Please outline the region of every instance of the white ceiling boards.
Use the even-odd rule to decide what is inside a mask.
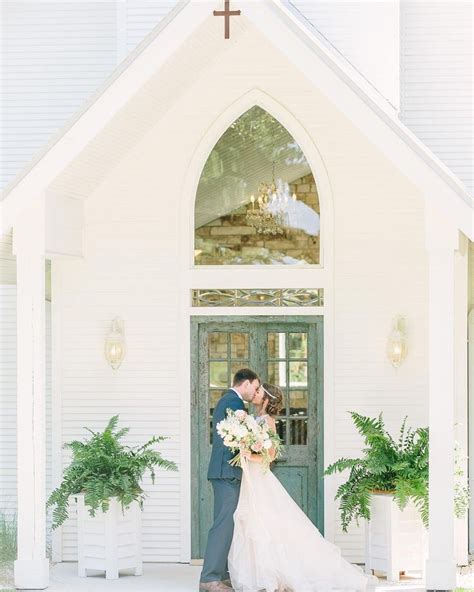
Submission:
[[[310,172],[310,167],[301,149],[290,134],[279,122],[263,109],[255,106],[236,120],[222,136],[210,154],[202,173],[197,192],[195,214],[195,224],[197,228],[231,212],[241,206],[249,203],[251,194],[256,194],[260,182],[272,180],[272,162],[275,158],[275,175],[290,183]]]

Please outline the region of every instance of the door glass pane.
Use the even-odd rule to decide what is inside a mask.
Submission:
[[[224,391],[221,389],[215,390],[210,388],[209,393],[209,403],[210,411],[211,415],[222,396]]]
[[[221,361],[211,361],[209,364],[209,378],[210,382],[209,386],[215,388],[220,387],[224,387],[228,386],[228,363]]]
[[[238,360],[240,361],[236,361],[232,362],[231,367],[231,373],[229,385],[231,384],[233,377],[237,371],[244,368],[248,368],[250,364],[248,360]]]
[[[300,419],[294,420],[289,420],[289,445],[307,445],[307,419]]]
[[[289,358],[307,358],[307,333],[289,333]]]
[[[214,359],[218,358],[223,359],[227,359],[227,333],[223,332],[214,332],[208,334],[208,340],[209,358]]]
[[[268,358],[272,359],[277,358],[286,358],[286,333],[272,333],[268,333],[267,341],[268,349]]]
[[[211,388],[209,391],[209,441],[211,445],[213,441],[212,418],[213,413],[216,406],[218,402],[222,396],[224,391],[222,389],[216,390]]]
[[[308,403],[308,390],[291,390],[289,396],[289,415],[307,415]]]
[[[268,362],[268,382],[275,385],[282,387],[286,387],[286,362],[282,361],[280,362]]]
[[[286,424],[287,420],[285,419],[277,419],[276,422],[276,430],[283,444],[287,443],[286,442]]]
[[[287,414],[287,398],[285,394],[284,393],[283,402],[283,406],[280,411],[279,414],[281,416],[286,416]]]
[[[249,335],[246,333],[231,333],[231,359],[247,359],[249,356]]]
[[[290,387],[303,387],[303,388],[307,387],[307,362],[299,362],[290,362],[289,365]]]

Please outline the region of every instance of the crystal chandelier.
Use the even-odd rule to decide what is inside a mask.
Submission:
[[[264,183],[260,183],[258,190],[258,196],[256,200],[253,194],[250,199],[251,205],[248,209],[246,215],[246,221],[248,225],[254,227],[259,234],[270,235],[281,235],[288,226],[288,220],[287,207],[290,200],[296,201],[296,193],[290,199],[289,185],[279,178],[275,185],[275,180],[270,184]]]
[[[246,221],[248,225],[256,229],[257,233],[265,235],[281,235],[289,225],[288,205],[291,200],[296,201],[296,193],[290,198],[290,193],[289,184],[280,178],[275,181],[275,173],[276,163],[274,155],[276,146],[275,139],[275,130],[273,126],[271,131],[272,145],[271,149],[272,159],[272,183],[270,184],[263,182],[259,184],[258,191],[258,197],[251,195],[250,200],[251,204],[247,210],[246,217]]]

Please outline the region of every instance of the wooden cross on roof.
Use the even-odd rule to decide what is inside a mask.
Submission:
[[[223,11],[214,10],[213,13],[214,16],[225,16],[225,34],[224,38],[229,40],[230,36],[230,16],[237,16],[241,15],[241,10],[230,10],[230,0],[225,0],[224,4],[225,4]]]

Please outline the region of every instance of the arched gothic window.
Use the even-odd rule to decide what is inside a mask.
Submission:
[[[320,209],[316,183],[304,154],[289,132],[267,112],[255,105],[232,123],[213,148],[205,164],[198,186],[195,207],[195,265],[285,265],[320,264]]]

